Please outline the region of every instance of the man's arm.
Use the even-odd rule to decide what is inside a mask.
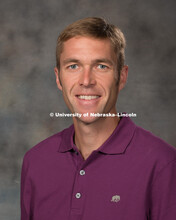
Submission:
[[[173,160],[164,167],[158,174],[152,186],[151,191],[151,220],[175,220],[176,218],[176,160]]]
[[[26,156],[24,158],[22,167],[21,176],[21,220],[29,220],[33,219],[31,217],[31,185],[29,178],[29,167]]]

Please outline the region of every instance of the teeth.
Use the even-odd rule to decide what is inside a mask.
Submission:
[[[94,96],[80,95],[78,97],[79,99],[90,100],[98,98],[99,96],[94,95]]]

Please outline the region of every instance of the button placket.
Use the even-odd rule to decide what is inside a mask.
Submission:
[[[84,169],[83,170],[84,162],[85,162],[78,153],[78,157],[76,155],[75,160],[76,158],[77,157],[77,172],[75,173],[76,177],[75,178],[74,187],[73,191],[72,198],[71,210],[72,214],[76,212],[78,212],[82,213],[83,207],[84,207],[85,199],[85,176],[86,173]]]
[[[82,198],[81,197],[81,192],[80,194],[79,192],[75,194],[75,197],[78,199]],[[80,176],[84,176],[85,174],[85,170],[80,170],[80,173],[79,171]]]

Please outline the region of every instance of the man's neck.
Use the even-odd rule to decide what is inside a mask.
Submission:
[[[120,118],[116,117],[107,117],[105,118],[100,118],[96,121],[93,123],[88,124],[81,122],[83,121],[74,120],[75,133],[75,137],[74,140],[75,144],[79,150],[84,160],[86,160],[92,152],[100,147],[109,137],[111,135],[118,124],[120,120]]]

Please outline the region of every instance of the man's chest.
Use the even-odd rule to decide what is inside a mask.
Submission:
[[[131,215],[131,219],[139,220],[146,219],[145,214],[147,211],[148,191],[149,191],[152,174],[150,169],[146,168],[144,162],[140,161],[138,163],[133,160],[130,160],[124,156],[116,155],[110,157],[107,155],[100,155],[94,160],[81,161],[78,155],[73,155],[68,152],[66,158],[59,158],[51,163],[45,163],[36,170],[37,174],[33,180],[33,187],[34,191],[33,202],[33,213],[44,220],[49,219],[77,220],[78,219],[86,220],[90,219],[99,220],[116,219],[127,220]],[[66,160],[66,162],[62,162],[62,159]]]

